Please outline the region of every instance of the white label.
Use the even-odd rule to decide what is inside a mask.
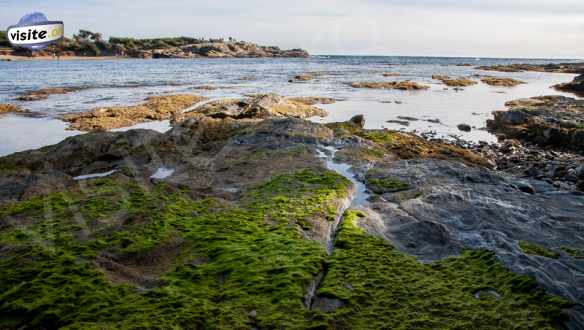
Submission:
[[[59,23],[36,25],[17,27],[13,27],[8,30],[7,33],[9,41],[14,45],[30,45],[47,43],[61,39],[64,35],[64,24],[59,22]]]

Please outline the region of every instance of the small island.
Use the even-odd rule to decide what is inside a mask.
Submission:
[[[204,38],[182,37],[142,39],[131,38],[111,37],[106,41],[100,33],[81,29],[78,34],[74,34],[72,38],[65,38],[41,51],[32,51],[26,48],[12,47],[7,38],[6,31],[0,31],[0,57],[6,60],[22,58],[32,58],[36,59],[51,58],[99,57],[104,58],[112,57],[133,58],[253,58],[297,57],[304,58],[309,57],[309,53],[302,49],[283,50],[276,46],[264,46],[249,42],[237,40],[231,37],[227,38]]]

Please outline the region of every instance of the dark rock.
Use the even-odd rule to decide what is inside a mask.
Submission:
[[[470,132],[472,129],[470,125],[466,124],[461,124],[457,125],[457,128],[461,131]]]
[[[354,116],[348,121],[362,128],[365,126],[365,119],[364,115],[360,114]]]

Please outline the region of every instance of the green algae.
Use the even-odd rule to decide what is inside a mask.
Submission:
[[[525,241],[520,241],[518,244],[521,249],[525,254],[536,255],[554,259],[560,258],[560,254],[556,252],[550,250],[540,245],[531,242]]]
[[[422,264],[412,257],[404,255],[380,238],[366,235],[356,224],[361,215],[357,212],[348,211],[338,233],[334,252],[327,264],[328,271],[318,292],[318,296],[343,301],[343,306],[330,313],[321,312],[317,317],[323,326],[334,328],[377,329],[468,329],[472,328],[489,329],[551,329],[562,316],[561,309],[570,306],[565,300],[544,294],[532,278],[511,273],[499,263],[493,253],[486,251],[467,251],[460,256],[450,258],[431,264]],[[483,290],[492,290],[501,295],[500,299],[491,295],[481,295],[479,300],[475,295]]]
[[[334,253],[328,258],[322,243],[306,239],[302,232],[320,221],[332,220],[337,199],[346,197],[350,181],[332,172],[319,169],[306,169],[273,177],[250,189],[238,203],[213,198],[193,199],[188,192],[165,184],[148,185],[104,179],[92,180],[83,191],[60,192],[9,205],[0,211],[0,328],[8,328],[137,329],[207,328],[212,329],[255,328],[397,328],[550,328],[567,302],[543,293],[531,278],[513,274],[505,270],[491,253],[482,251],[468,252],[462,256],[427,265],[401,253],[379,238],[368,236],[355,224],[361,214],[354,211],[347,212],[336,241]],[[342,300],[345,306],[329,313],[304,307],[305,290],[323,269],[327,272],[317,295]],[[479,290],[496,290],[503,298],[473,296]],[[149,272],[144,268],[156,268],[161,264],[168,265],[158,272]],[[109,263],[117,267],[103,267]]]
[[[318,218],[331,212],[328,206],[336,198],[346,195],[350,181],[332,172],[313,168],[278,176],[250,190],[240,206],[214,199],[192,200],[182,192],[163,185],[146,187],[131,183],[120,184],[104,181],[83,193],[58,193],[9,206],[2,213],[2,219],[11,225],[1,232],[0,285],[0,328],[34,327],[83,329],[92,328],[247,328],[254,326],[265,328],[301,327],[306,321],[303,303],[305,289],[320,270],[326,256],[325,250],[320,243],[304,239],[298,229],[309,218]],[[180,257],[170,261],[172,267],[162,274],[152,287],[145,284],[152,283],[131,260],[144,260],[178,237],[185,242],[181,247]],[[105,258],[119,270],[99,268],[99,259]],[[133,269],[137,273],[127,277],[128,269]],[[111,283],[113,276],[119,281]],[[156,255],[158,263],[162,256]]]
[[[410,188],[409,184],[400,180],[396,178],[367,178],[367,185],[370,186],[373,191],[377,193],[391,192],[395,192],[409,189]]]
[[[584,250],[573,248],[564,246],[560,248],[563,251],[568,255],[573,258],[578,259],[584,259]]]

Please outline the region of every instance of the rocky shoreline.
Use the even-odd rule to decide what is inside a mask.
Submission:
[[[318,97],[284,97],[274,94],[256,94],[234,99],[209,99],[195,95],[155,95],[134,106],[102,108],[63,117],[76,129],[94,132],[68,138],[56,145],[0,157],[0,328],[166,328],[170,327],[217,328],[491,328],[578,329],[584,327],[584,244],[582,215],[584,211],[583,100],[554,96],[509,101],[509,110],[497,112],[487,128],[501,136],[501,143],[472,145],[435,140],[397,131],[364,129],[366,117],[356,116],[346,122],[319,124],[305,118],[327,115],[318,105],[337,101]],[[106,131],[143,122],[171,120],[172,129],[164,134],[150,130]],[[471,85],[462,78],[434,77],[446,85]],[[394,83],[378,85],[361,81],[354,88],[398,88]],[[421,90],[424,86],[409,81],[400,86]],[[20,111],[5,105],[6,112]]]

